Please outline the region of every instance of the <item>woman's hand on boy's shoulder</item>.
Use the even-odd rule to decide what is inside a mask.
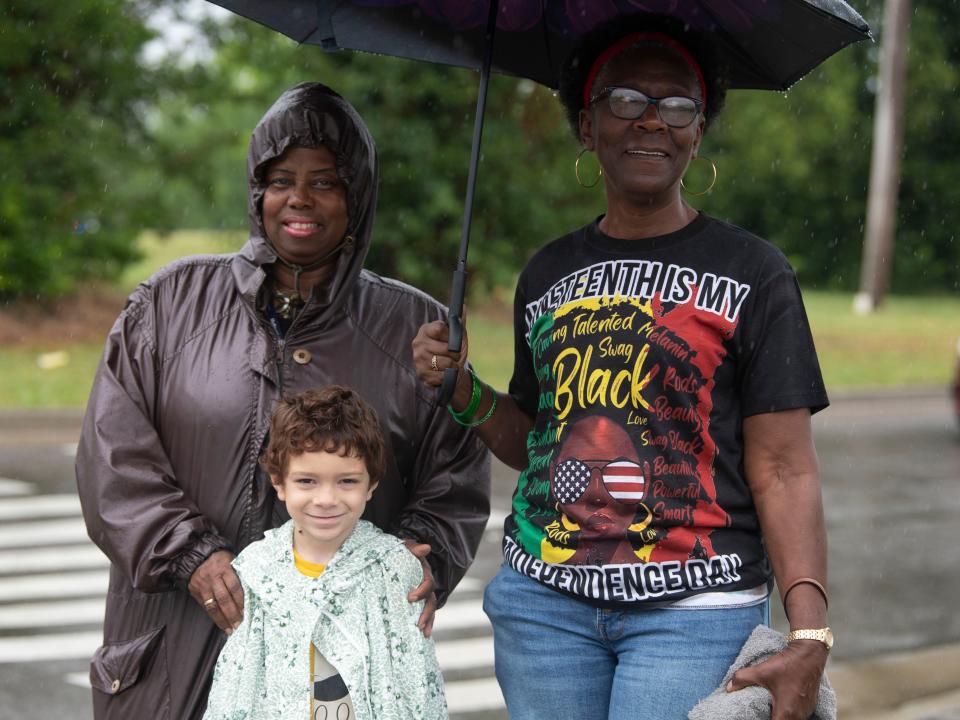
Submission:
[[[408,600],[412,603],[424,600],[424,607],[418,620],[417,625],[425,637],[429,638],[431,634],[437,605],[437,599],[434,591],[436,586],[431,569],[426,560],[432,549],[429,544],[421,543],[411,539],[405,539],[404,543],[408,550],[420,561],[423,572],[423,581],[408,594]]]
[[[243,618],[244,597],[241,583],[231,563],[235,556],[227,550],[220,550],[211,554],[194,572],[187,587],[191,595],[220,629],[229,635],[238,627]]]

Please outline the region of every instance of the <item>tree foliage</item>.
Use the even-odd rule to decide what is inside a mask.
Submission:
[[[381,170],[380,199],[368,266],[446,297],[459,241],[478,82],[477,73],[393,58],[346,52],[328,54],[314,46],[299,46],[286,38],[247,21],[237,20],[219,26],[214,37],[214,60],[192,71],[189,82],[162,98],[157,140],[163,147],[167,197],[180,214],[173,223],[245,228],[247,222],[244,154],[252,127],[283,90],[301,81],[316,80],[328,84],[349,99],[366,121],[377,143]],[[532,249],[583,220],[583,192],[576,183],[572,165],[577,149],[562,125],[553,93],[533,83],[497,76],[491,81],[472,231],[471,272],[473,284],[508,284]]]
[[[10,0],[0,10],[0,296],[49,296],[71,289],[75,283],[89,276],[108,276],[133,257],[130,228],[153,220],[142,198],[130,195],[129,174],[145,162],[140,150],[146,148],[138,110],[151,94],[153,78],[143,69],[137,70],[139,50],[151,38],[133,6],[123,0]]]
[[[702,205],[705,209],[771,239],[786,252],[806,286],[850,290],[858,288],[868,191],[879,45],[861,42],[833,57],[785,94],[734,91],[718,124],[704,142],[704,153],[717,161],[720,177],[716,190]],[[957,290],[960,277],[960,245],[955,241],[960,214],[960,195],[954,167],[960,152],[960,106],[955,102],[960,74],[960,5],[950,0],[916,3],[910,31],[905,109],[905,130],[891,287],[900,293]],[[882,41],[882,0],[857,3]]]
[[[178,8],[183,0],[73,0],[69,3],[13,0],[0,14],[0,294],[57,293],[84,276],[109,273],[131,257],[135,233],[142,228],[241,228],[247,225],[245,156],[249,133],[281,91],[305,79],[325,82],[346,96],[364,117],[376,138],[381,160],[381,194],[369,266],[446,298],[458,243],[477,89],[477,73],[360,53],[324,53],[238,17],[203,25],[211,52],[194,64],[172,54],[159,66],[145,66],[141,51],[150,34],[142,21],[149,4]],[[878,46],[862,43],[838,54],[785,94],[735,90],[702,150],[718,164],[719,180],[714,192],[689,202],[772,240],[787,253],[807,287],[854,289],[858,283],[868,185]],[[577,150],[553,93],[530,82],[495,75],[490,90],[472,234],[470,266],[473,287],[508,285],[527,257],[540,245],[603,212],[603,189],[583,190],[572,173]],[[960,72],[960,6],[952,0],[929,0],[914,7],[909,58],[905,145],[893,278],[895,292],[956,289],[960,272],[960,245],[955,241],[960,205],[953,164],[960,153],[960,106],[954,101]],[[882,0],[864,0],[855,3],[878,31]],[[694,168],[690,185],[704,185]],[[586,173],[597,167],[585,157]]]

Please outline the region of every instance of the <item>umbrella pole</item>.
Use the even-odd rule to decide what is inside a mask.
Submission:
[[[453,278],[448,317],[449,333],[448,349],[452,352],[459,352],[463,337],[462,314],[467,275],[466,266],[472,217],[472,213],[483,128],[487,93],[490,77],[499,0],[491,0],[485,36],[485,44],[483,62],[481,70],[469,169],[458,259]],[[438,402],[442,405],[449,403],[455,389],[458,373],[457,368],[449,368],[444,371],[443,381],[438,396]]]

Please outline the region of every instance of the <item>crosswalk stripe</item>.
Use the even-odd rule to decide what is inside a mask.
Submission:
[[[506,706],[499,686],[494,678],[481,678],[472,680],[448,682],[444,683],[449,713],[453,714],[502,709]],[[89,689],[90,685],[88,672],[75,672],[64,675],[67,683],[79,687]]]
[[[82,572],[63,572],[54,574],[34,575],[27,575],[5,578],[0,583],[0,602],[7,602],[19,600],[40,600],[64,597],[76,597],[102,595],[106,593],[109,577],[107,569]]]
[[[78,496],[74,494],[59,494],[55,495],[33,496],[24,496],[0,499],[0,521],[21,520],[36,520],[49,517],[78,516],[81,510]]]
[[[98,631],[86,631],[84,632],[8,637],[0,637],[0,664],[62,660],[89,659],[102,641],[102,633]]]
[[[28,548],[16,550],[0,550],[0,574],[31,573],[64,569],[83,570],[109,566],[109,561],[99,549],[88,541],[85,545],[61,548]],[[4,584],[6,579],[0,579]]]
[[[447,683],[445,687],[448,707],[450,714],[502,709],[506,707],[502,693],[497,682],[494,678],[483,678],[479,679]]]
[[[443,671],[460,670],[488,667],[492,667],[494,660],[493,638],[489,636],[479,638],[462,640],[442,640],[435,643],[438,661]]]
[[[89,542],[84,522],[81,517],[65,519],[33,522],[5,523],[0,529],[0,548],[30,547],[78,542]]]
[[[445,691],[447,699],[448,709],[451,714],[502,709],[506,706],[501,691],[495,679],[491,678],[483,678],[473,680],[449,682],[445,683]],[[88,672],[75,672],[66,674],[64,678],[67,683],[79,687],[89,689],[90,685]]]
[[[58,600],[38,602],[0,605],[0,630],[33,627],[46,627],[102,621],[105,599],[101,597],[94,599]],[[483,612],[481,601],[471,601],[451,602],[437,613],[434,627],[434,631],[449,632],[471,628],[485,628],[489,626],[489,621]]]
[[[510,514],[510,511],[499,508],[492,508],[486,528],[487,530],[494,529],[498,529],[502,531],[506,517]]]
[[[475,600],[453,601],[448,603],[438,611],[435,617],[434,630],[444,632],[474,628],[484,628],[489,627],[489,621],[482,608],[482,602],[479,598]]]
[[[90,629],[58,633],[59,628],[70,625],[102,626],[109,561],[88,539],[76,495],[71,494],[31,496],[31,484],[0,478],[0,632],[9,636],[0,638],[0,664],[59,661],[87,661],[102,641],[101,631]],[[436,615],[435,628],[443,638],[436,641],[437,656],[443,673],[469,672],[492,675],[494,654],[488,619],[482,609],[482,600],[475,596],[486,584],[478,578],[464,577],[448,604]],[[446,682],[449,712],[453,716],[462,713],[503,710],[504,703],[500,689],[492,677]],[[508,511],[494,508],[486,531],[490,533],[501,533]],[[63,681],[75,686],[90,688],[87,671],[66,673]],[[477,638],[455,639],[462,632],[483,633]],[[75,599],[61,600],[67,594]]]
[[[99,624],[103,622],[105,605],[105,596],[94,599],[80,599],[0,605],[0,630],[5,631],[32,628],[39,628],[72,625]]]
[[[34,489],[32,484],[24,481],[0,477],[0,497],[25,495],[31,493]]]
[[[101,642],[101,631],[80,631],[78,632],[8,637],[0,637],[0,663],[11,662],[81,659],[89,658]],[[438,661],[443,672],[492,667],[494,656],[492,636],[467,640],[442,640],[435,643]]]
[[[481,579],[469,577],[464,577],[458,584],[455,590],[450,596],[451,600],[458,597],[465,592],[473,592],[481,590],[485,587],[485,583]]]

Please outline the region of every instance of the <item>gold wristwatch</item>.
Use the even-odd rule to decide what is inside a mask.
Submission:
[[[828,651],[832,649],[834,642],[834,635],[829,627],[816,629],[802,629],[792,630],[786,637],[787,641],[800,640],[816,640],[822,642],[826,647]]]

